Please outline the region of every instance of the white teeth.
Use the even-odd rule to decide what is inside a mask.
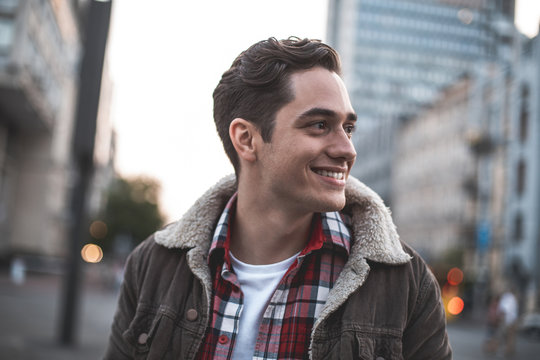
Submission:
[[[323,176],[330,177],[340,180],[342,180],[344,177],[344,173],[340,172],[334,172],[323,170],[316,170],[316,173]]]

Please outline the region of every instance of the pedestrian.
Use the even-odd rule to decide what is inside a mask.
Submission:
[[[221,180],[204,194],[180,220],[157,232],[134,250],[127,261],[124,280],[105,359],[451,359],[451,353],[439,288],[435,278],[417,253],[399,239],[389,211],[378,195],[349,174],[357,156],[351,139],[357,118],[340,75],[340,60],[334,49],[317,40],[291,38],[284,40],[268,39],[255,44],[240,54],[222,77],[214,92],[214,120],[225,149],[236,173]]]
[[[508,290],[502,294],[499,303],[499,311],[501,315],[501,326],[499,330],[500,335],[499,340],[503,346],[505,356],[513,356],[515,352],[515,340],[518,322],[518,304],[515,292],[511,290]]]
[[[491,338],[486,342],[484,347],[485,351],[492,354],[496,354],[498,350],[502,350],[504,352],[504,356],[509,357],[513,356],[515,352],[515,340],[518,324],[518,302],[515,294],[515,290],[505,290],[498,298],[497,302],[494,304],[495,310],[491,310],[491,306],[489,311],[495,311],[494,317],[496,317],[497,325]]]

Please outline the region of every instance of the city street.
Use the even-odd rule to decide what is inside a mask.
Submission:
[[[495,359],[504,359],[503,354],[490,355],[484,354],[482,350],[482,345],[485,339],[485,328],[482,324],[478,325],[468,321],[459,321],[448,325],[448,330],[455,360],[472,360]],[[540,352],[540,340],[534,341],[527,339],[522,336],[518,336],[516,340],[516,354],[510,359],[529,360],[537,359]]]
[[[63,347],[58,344],[59,333],[62,280],[59,276],[48,275],[30,276],[24,284],[19,286],[12,284],[6,274],[0,274],[0,358],[12,360],[93,360],[102,358],[107,340],[110,326],[116,305],[116,295],[113,291],[104,289],[96,285],[86,285],[81,295],[80,314],[80,322],[76,346],[70,347]]]
[[[88,360],[102,358],[116,304],[116,293],[97,284],[87,282],[82,295],[81,314],[77,345],[73,347],[63,347],[58,345],[58,324],[60,305],[61,277],[50,275],[30,276],[23,285],[15,286],[5,274],[0,274],[0,358],[12,360]],[[483,354],[481,348],[484,337],[484,325],[466,321],[457,321],[449,324],[449,332],[455,360],[502,359],[502,356],[488,356]],[[520,336],[517,340],[517,352],[512,359],[537,359],[540,352],[540,341],[531,341]]]

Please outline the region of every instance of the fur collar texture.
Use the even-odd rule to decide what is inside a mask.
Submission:
[[[343,211],[351,216],[352,220],[351,235],[352,245],[349,259],[328,297],[327,301],[314,327],[313,332],[319,323],[347,299],[350,294],[363,284],[369,272],[369,266],[366,260],[393,265],[406,264],[411,258],[403,249],[389,210],[378,195],[362,183],[353,177],[348,178],[346,190],[346,205]],[[227,202],[236,190],[236,182],[234,174],[220,180],[200,198],[195,203],[184,215],[180,220],[155,233],[155,241],[159,244],[168,248],[176,248],[189,249],[187,256],[188,262],[195,276],[199,278],[205,286],[208,299],[211,295],[211,279],[206,260],[209,248],[216,224]]]

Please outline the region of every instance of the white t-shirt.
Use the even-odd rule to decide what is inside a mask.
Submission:
[[[252,359],[259,331],[260,323],[265,310],[280,281],[300,253],[278,263],[266,265],[253,265],[242,262],[236,258],[230,253],[232,267],[240,284],[241,289],[244,296],[244,304],[239,322],[239,329],[232,357],[233,360],[243,360]]]
[[[510,292],[505,292],[501,297],[499,304],[499,311],[504,314],[504,322],[506,326],[513,323],[517,320],[518,314],[518,305],[516,297]]]

